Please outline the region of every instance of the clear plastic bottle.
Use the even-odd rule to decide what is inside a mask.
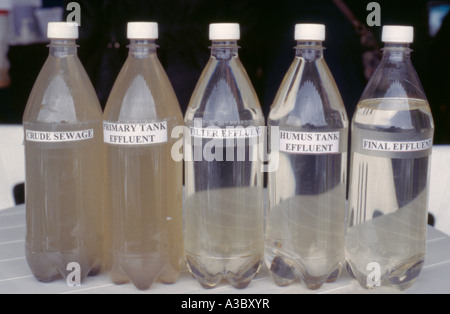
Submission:
[[[405,289],[413,285],[423,266],[426,249],[426,237],[428,186],[434,125],[429,105],[419,79],[410,59],[411,50],[409,46],[413,41],[413,28],[405,26],[384,26],[382,39],[385,44],[381,63],[370,80],[358,104],[352,123],[351,173],[349,191],[349,225],[346,236],[346,258],[349,271],[360,283],[363,287],[390,286]]]
[[[297,42],[295,58],[282,83],[270,112],[268,121],[269,133],[279,132],[279,147],[270,147],[274,149],[279,148],[279,168],[274,172],[270,172],[268,177],[269,205],[267,220],[265,261],[275,282],[281,286],[288,285],[299,277],[309,289],[319,289],[325,281],[334,281],[339,277],[344,260],[344,245],[348,128],[349,123],[344,105],[337,87],[323,57],[323,48],[322,43],[325,39],[325,26],[321,24],[297,24],[295,30],[295,38]]]
[[[202,74],[191,99],[185,118],[185,124],[189,130],[185,136],[185,187],[186,191],[185,220],[185,242],[187,263],[191,273],[203,287],[214,287],[223,279],[227,279],[234,287],[243,288],[249,284],[259,270],[264,253],[263,232],[263,175],[258,151],[263,142],[262,130],[265,120],[256,93],[238,56],[239,23],[210,24],[211,57]]]
[[[104,111],[105,172],[107,232],[108,236],[107,253],[109,263],[112,263],[111,276],[112,281],[118,284],[130,281],[140,290],[148,289],[156,279],[167,284],[176,281],[184,262],[182,218],[182,186],[183,166],[182,162],[175,162],[171,155],[171,150],[174,140],[170,138],[173,127],[183,126],[183,117],[174,91],[157,55],[158,24],[149,22],[134,22],[128,24],[129,55],[115,83]]]
[[[102,258],[102,110],[89,78],[77,56],[77,47],[75,42],[78,37],[78,24],[66,23],[49,23],[48,31],[50,54],[33,88],[23,116],[25,140],[26,178],[26,255],[28,263],[35,277],[40,281],[49,282],[61,276],[65,278],[74,270],[69,263],[79,263],[79,277],[82,281],[88,274],[93,275],[100,271]]]

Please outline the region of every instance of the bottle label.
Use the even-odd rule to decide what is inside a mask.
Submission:
[[[85,129],[87,130],[67,131],[53,132],[39,131],[27,130],[25,131],[26,141],[33,142],[47,142],[51,143],[68,142],[80,141],[92,139],[94,138],[94,129]]]
[[[242,139],[247,138],[258,137],[262,135],[265,127],[257,126],[244,127],[238,126],[228,127],[223,128],[217,127],[209,127],[205,128],[197,127],[189,127],[190,136],[195,137],[207,139]]]
[[[104,121],[103,123],[104,137],[104,142],[108,144],[121,145],[148,145],[167,142],[168,140],[167,121],[147,123],[116,123]]]
[[[412,158],[428,156],[431,152],[433,144],[433,132],[429,131],[421,133],[399,133],[381,132],[366,130],[359,130],[358,132],[353,134],[353,150],[367,155],[394,158]]]
[[[282,152],[300,154],[331,154],[340,152],[340,143],[341,135],[339,131],[333,132],[296,132],[280,130],[280,151]]]
[[[184,144],[184,157],[186,161],[225,161],[254,162],[258,161],[259,154],[265,141],[265,127],[252,125],[244,127],[243,125],[229,125],[220,127],[214,125],[203,127],[201,123],[194,122],[194,126],[185,129]]]

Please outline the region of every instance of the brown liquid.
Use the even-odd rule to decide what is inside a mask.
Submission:
[[[94,133],[100,135],[92,139],[74,142],[56,143],[43,143],[27,142],[25,147],[26,159],[26,191],[27,221],[26,254],[29,265],[33,273],[38,280],[46,282],[51,281],[60,276],[66,277],[72,270],[66,270],[68,264],[72,262],[80,263],[82,279],[89,273],[98,273],[101,266],[101,232],[102,228],[101,213],[101,188],[102,180],[101,161],[101,121],[91,123],[79,125],[80,130],[94,128]],[[35,124],[25,124],[26,129],[43,129]],[[53,130],[63,128],[67,130],[67,126],[53,126]]]
[[[34,275],[40,281],[49,282],[61,276],[66,277],[72,272],[72,268],[67,270],[69,263],[78,263],[80,267],[79,279],[83,280],[87,274],[94,275],[100,271],[102,260],[102,134],[101,108],[88,76],[76,55],[75,41],[51,41],[50,54],[36,82],[31,94],[24,114],[23,121],[25,131],[33,131],[32,136],[26,137],[25,142],[26,178],[26,218],[27,222],[26,253],[28,264]],[[38,134],[42,141],[35,141]]]
[[[174,161],[171,154],[172,145],[179,139],[171,139],[171,132],[174,127],[183,125],[183,120],[176,96],[164,71],[156,56],[156,46],[149,43],[136,45],[130,45],[131,52],[116,82],[105,109],[104,120],[109,123],[129,126],[126,132],[118,133],[113,143],[105,136],[105,150],[106,232],[106,251],[107,267],[111,269],[110,277],[114,283],[121,284],[130,281],[139,289],[144,290],[149,288],[156,279],[167,284],[176,281],[183,265],[184,260],[182,220],[182,163]],[[148,136],[131,132],[132,128],[144,124],[158,123],[167,122],[167,141],[148,143],[143,144],[137,137],[142,140]]]
[[[163,282],[172,283],[176,280],[181,269],[183,257],[183,244],[180,238],[182,234],[182,164],[173,162],[170,154],[171,144],[166,143],[153,146],[137,147],[132,148],[109,145],[106,150],[106,164],[108,171],[106,192],[108,196],[106,205],[111,219],[111,242],[113,259],[112,280],[116,283],[128,282],[128,277],[139,289],[147,289],[157,277]]]

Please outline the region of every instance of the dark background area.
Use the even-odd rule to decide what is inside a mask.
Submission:
[[[156,21],[159,25],[158,55],[173,85],[183,111],[187,106],[198,79],[209,58],[208,26],[214,22],[236,22],[241,24],[240,56],[260,99],[266,117],[283,77],[294,57],[294,25],[301,22],[310,23],[322,23],[326,25],[325,58],[339,88],[350,118],[367,82],[362,61],[363,45],[352,24],[331,0],[280,0],[274,1],[238,0],[79,0],[82,9],[79,45],[79,56],[95,87],[102,106],[106,103],[111,88],[128,54],[126,34],[126,24],[130,21]],[[381,24],[412,25],[415,29],[412,60],[421,80],[431,105],[436,125],[435,144],[450,144],[450,47],[450,14],[444,21],[440,32],[434,38],[428,35],[428,1],[423,0],[407,1],[386,0],[377,2],[381,5]],[[46,44],[11,46],[8,55],[11,65],[12,86],[5,90],[0,90],[0,123],[21,123],[22,115],[31,89],[38,74],[48,55]],[[366,8],[370,1],[344,0],[356,17],[364,24],[369,13]],[[44,1],[45,6],[65,6],[69,1],[56,0]],[[369,27],[379,42],[381,36],[381,27]]]

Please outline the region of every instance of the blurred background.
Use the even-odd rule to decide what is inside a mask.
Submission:
[[[327,27],[324,55],[342,95],[350,119],[367,82],[367,78],[376,64],[380,46],[381,27],[368,27],[366,23],[368,0],[279,0],[275,1],[239,0],[77,0],[81,7],[81,19],[79,56],[91,79],[103,108],[113,84],[127,56],[126,24],[130,21],[155,21],[159,23],[160,34],[158,55],[173,85],[183,111],[187,106],[198,79],[209,57],[208,25],[213,22],[236,22],[241,24],[240,57],[257,92],[266,117],[279,86],[294,56],[294,25],[299,22],[322,23]],[[65,20],[70,11],[65,10],[70,1],[58,0],[0,0],[0,124],[20,124],[27,99],[36,78],[48,55],[45,25],[50,21]],[[435,144],[450,144],[450,13],[450,1],[430,1],[422,0],[408,1],[386,0],[377,2],[381,5],[381,24],[413,25],[415,29],[412,60],[422,82],[431,106],[436,125]]]

